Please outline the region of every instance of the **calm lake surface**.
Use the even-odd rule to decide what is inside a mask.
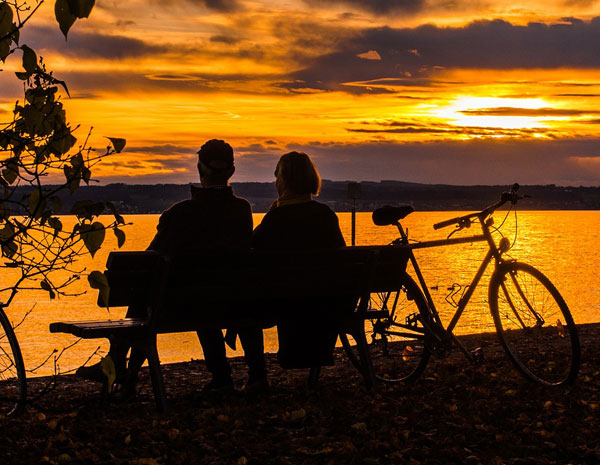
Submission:
[[[600,211],[527,211],[518,213],[517,222],[511,213],[500,231],[513,242],[517,230],[517,240],[509,254],[513,257],[536,266],[552,280],[567,302],[577,323],[600,322]],[[7,313],[14,324],[21,321],[26,312],[33,309],[17,330],[27,369],[34,370],[29,376],[39,376],[55,373],[54,357],[77,339],[68,335],[49,334],[48,323],[60,320],[103,319],[124,317],[125,308],[110,309],[110,313],[96,306],[96,291],[88,289],[86,279],[70,288],[73,293],[88,291],[85,295],[50,301],[46,293],[22,291]],[[485,243],[475,243],[417,250],[416,254],[433,297],[445,323],[449,322],[454,309],[445,302],[448,287],[456,283],[463,286],[469,284],[485,253]],[[494,330],[487,304],[487,285],[491,273],[489,269],[470,302],[455,331],[461,334]],[[159,351],[162,363],[202,358],[202,352],[195,333],[159,336]],[[403,223],[412,239],[425,240],[445,238],[452,228],[434,231],[432,227],[434,223],[460,215],[466,212],[414,212]],[[63,373],[82,365],[94,352],[93,363],[106,353],[109,344],[103,340],[82,341],[62,353],[56,364],[56,369]],[[122,250],[143,250],[152,241],[159,215],[128,215],[125,220],[133,224],[125,228],[127,240]],[[398,236],[395,227],[380,227],[373,225],[370,213],[357,213],[356,245],[386,244]],[[88,258],[80,262],[80,266],[89,270],[103,270],[109,252],[116,249],[116,238],[108,232],[106,242],[94,259]],[[350,245],[351,213],[339,213],[340,224],[346,240]],[[276,329],[265,330],[265,349],[273,353],[277,350]],[[57,351],[48,364],[36,369],[55,349]],[[497,212],[495,219],[496,225],[500,225],[506,212]],[[254,214],[254,223],[259,224],[264,214]],[[473,226],[465,235],[481,233]],[[3,273],[0,283],[7,284],[7,275]],[[240,350],[229,355],[242,355]]]

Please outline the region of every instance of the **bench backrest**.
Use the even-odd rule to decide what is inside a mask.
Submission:
[[[185,327],[209,315],[220,317],[229,310],[246,306],[259,306],[269,302],[294,299],[311,298],[321,299],[354,296],[354,301],[373,292],[398,289],[404,272],[408,255],[401,247],[379,246],[368,246],[323,250],[302,251],[282,250],[272,251],[260,250],[205,252],[173,257],[163,256],[156,252],[112,252],[108,258],[106,275],[110,286],[108,306],[144,305],[161,326],[174,321]]]

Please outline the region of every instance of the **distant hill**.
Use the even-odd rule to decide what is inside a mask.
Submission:
[[[371,211],[379,206],[409,204],[422,211],[433,210],[475,210],[480,209],[496,201],[502,192],[508,190],[510,186],[458,186],[435,184],[420,184],[397,181],[383,181],[379,182],[360,182],[360,196],[356,201],[357,211]],[[63,196],[63,212],[68,213],[73,202],[80,199],[88,199],[102,201],[112,201],[122,213],[160,213],[174,203],[189,197],[189,185],[163,184],[147,185],[110,184],[105,186],[82,186],[73,197]],[[521,186],[519,193],[531,195],[520,204],[520,208],[526,210],[600,210],[600,187],[564,187],[552,185]],[[236,195],[246,198],[252,204],[254,212],[266,212],[276,196],[274,183],[245,182],[232,184]],[[348,182],[332,181],[324,180],[319,200],[328,204],[336,211],[349,211],[352,207],[352,200],[348,198]]]

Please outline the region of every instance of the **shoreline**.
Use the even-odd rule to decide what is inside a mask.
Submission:
[[[454,333],[459,339],[464,340],[484,338],[497,339],[495,329],[490,331],[466,333]],[[28,373],[27,380],[48,380],[58,376],[69,376],[77,367],[55,374],[34,374]],[[160,364],[164,367],[169,365],[184,364],[191,362],[204,362],[203,353],[198,358],[191,356],[187,353],[184,356],[182,351],[181,360],[166,362]],[[265,346],[265,353],[275,357],[277,350],[277,341],[276,334],[272,334],[271,338],[274,345],[270,347]],[[239,342],[236,354],[227,356],[229,360],[238,360],[238,362],[243,364],[243,353]],[[600,332],[600,321],[592,322],[577,324],[578,328],[583,328],[589,326],[598,326]],[[343,350],[340,342],[338,338],[338,344],[336,350],[341,351]],[[191,336],[195,343],[197,342],[194,334],[190,331]],[[94,363],[100,359],[95,358],[87,364]],[[274,331],[274,328],[269,328],[263,331]],[[161,354],[160,343],[159,343],[159,358]],[[198,344],[197,351],[201,351],[201,348]],[[452,351],[458,350],[456,347]],[[147,368],[147,363],[143,366]]]
[[[98,385],[67,375],[58,377],[56,385],[36,400],[49,378],[36,378],[30,382],[31,401],[22,417],[0,419],[0,457],[4,463],[168,464],[172,463],[233,464],[436,464],[594,464],[600,459],[600,323],[578,325],[582,349],[582,367],[575,385],[562,388],[546,388],[527,381],[513,370],[494,334],[459,336],[468,347],[481,346],[484,352],[484,364],[472,366],[456,350],[448,358],[431,361],[421,378],[412,385],[381,385],[371,392],[365,390],[362,379],[340,349],[336,349],[335,366],[323,368],[318,390],[306,389],[307,370],[282,370],[276,365],[274,354],[267,355],[271,388],[269,395],[250,397],[237,393],[228,396],[202,397],[197,392],[208,379],[203,360],[164,365],[163,372],[171,408],[165,416],[156,413],[146,368],[142,373],[137,402],[124,404],[107,403],[98,393]],[[236,386],[245,381],[245,367],[242,358],[231,359]]]

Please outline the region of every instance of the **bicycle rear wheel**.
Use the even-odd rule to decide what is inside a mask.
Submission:
[[[576,327],[568,307],[559,292],[546,276],[532,266],[517,262],[508,262],[501,265],[493,275],[489,286],[489,304],[499,338],[513,364],[526,378],[544,385],[557,386],[572,383],[576,378],[580,364],[580,345]]]
[[[17,414],[23,407],[26,397],[26,375],[22,355],[12,326],[2,308],[0,306],[0,414],[5,415]]]
[[[425,332],[422,321],[429,321],[429,310],[424,297],[419,287],[410,276],[406,275],[401,287],[398,291],[371,294],[368,311],[389,311],[389,318],[381,318],[367,319],[360,323],[364,326],[370,357],[376,379],[387,383],[402,382],[413,382],[422,374],[428,362],[430,354],[425,345]],[[339,334],[342,344],[350,360],[361,371],[365,368],[357,353],[357,345],[352,343],[352,337],[345,334]]]

